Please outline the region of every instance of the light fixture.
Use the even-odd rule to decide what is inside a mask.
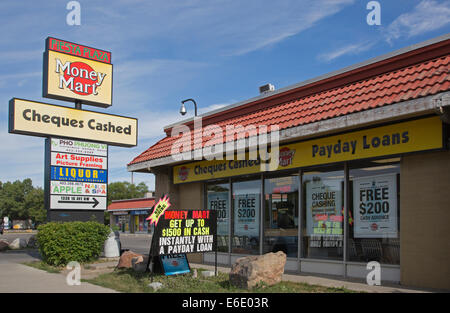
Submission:
[[[182,101],[181,100],[182,105],[180,109],[180,113],[181,115],[185,115],[187,112],[186,108],[184,104],[185,102],[190,101],[194,103],[195,112],[195,116],[197,116],[197,105],[195,101],[196,100],[190,99],[186,99]]]

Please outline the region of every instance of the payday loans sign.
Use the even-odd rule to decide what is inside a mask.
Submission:
[[[46,50],[44,54],[43,97],[73,102],[78,100],[80,103],[107,108],[112,105],[112,95],[113,67],[111,63],[111,53],[101,50],[49,37],[46,42]]]
[[[155,255],[169,255],[183,253],[197,253],[212,252],[216,250],[217,224],[217,212],[208,210],[166,210],[160,217],[155,231],[152,250]]]
[[[278,170],[282,170],[361,159],[383,156],[398,155],[398,154],[443,148],[443,132],[442,123],[439,116],[431,117],[361,130],[317,139],[304,141],[280,146]],[[201,161],[175,166],[173,173],[174,184],[252,174],[261,172],[261,160],[249,160],[247,155],[247,160],[223,160]]]

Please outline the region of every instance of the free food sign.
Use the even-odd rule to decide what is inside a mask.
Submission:
[[[68,101],[79,101],[82,103],[106,108],[112,105],[112,93],[113,71],[110,52],[108,52],[49,37],[46,44],[46,50],[44,54],[44,65],[43,96],[49,98]]]

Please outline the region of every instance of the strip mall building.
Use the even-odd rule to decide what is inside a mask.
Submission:
[[[449,124],[450,118],[450,36],[447,35],[404,49],[295,85],[261,94],[257,97],[202,115],[202,129],[215,124],[225,131],[227,125],[279,127],[279,166],[274,170],[264,170],[260,160],[238,160],[193,160],[177,161],[171,154],[174,143],[180,143],[181,135],[172,137],[171,132],[175,126],[184,125],[194,129],[194,118],[164,128],[167,136],[128,163],[128,171],[153,173],[156,178],[156,198],[169,194],[173,209],[218,209],[219,264],[230,266],[236,259],[245,255],[257,255],[280,250],[287,254],[286,272],[327,274],[345,277],[365,278],[369,271],[365,268],[370,260],[381,263],[381,280],[409,286],[450,289],[450,206],[449,202],[450,182]],[[214,255],[206,254],[199,256],[204,263],[214,263]],[[203,148],[216,143],[209,137],[204,134],[202,140]],[[194,147],[194,137],[190,137],[189,146]],[[249,144],[252,138],[246,133]]]

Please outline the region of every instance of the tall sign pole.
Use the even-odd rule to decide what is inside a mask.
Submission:
[[[9,101],[9,133],[45,137],[45,180],[44,184],[45,198],[48,220],[53,221],[89,221],[93,215],[98,222],[103,222],[103,213],[106,209],[107,203],[108,167],[108,145],[127,147],[137,146],[137,119],[133,118],[90,111],[81,109],[83,104],[104,108],[112,106],[113,82],[113,68],[110,52],[52,37],[47,37],[45,44],[42,93],[42,97],[75,103],[74,108],[15,98]]]

